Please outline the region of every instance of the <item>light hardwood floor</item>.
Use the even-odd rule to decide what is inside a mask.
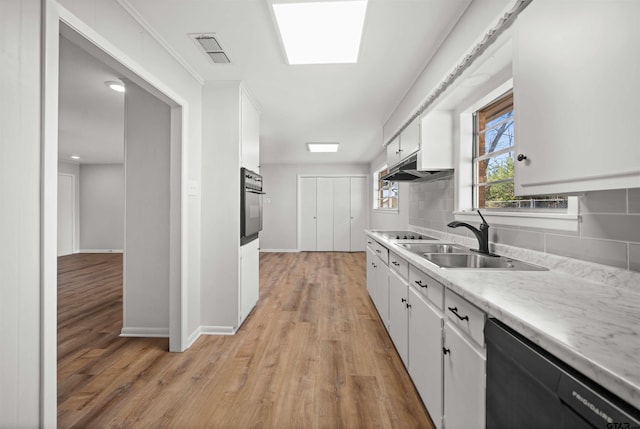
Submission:
[[[434,428],[367,294],[365,283],[365,253],[299,253],[265,253],[260,256],[260,299],[256,308],[235,336],[202,336],[186,353],[168,353],[168,339],[120,338],[122,311],[122,256],[115,254],[79,254],[59,258],[58,341],[58,427],[96,428],[109,427],[158,428]]]

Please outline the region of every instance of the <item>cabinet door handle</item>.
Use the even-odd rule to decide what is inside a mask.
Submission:
[[[521,162],[527,160],[527,156],[524,154],[518,154],[517,157],[517,161]]]
[[[380,254],[382,252],[378,249],[376,249],[376,252]]]
[[[400,264],[398,262],[394,261],[392,261],[392,264],[395,266],[399,266]]]
[[[374,268],[377,268],[377,265],[373,263],[372,264]]]
[[[450,349],[449,349],[445,347],[443,347],[443,354],[450,354]]]
[[[367,241],[368,244],[372,244],[372,242],[371,241]]]
[[[448,307],[449,310],[460,320],[469,320],[469,318],[466,314],[465,316],[460,316],[457,311],[458,311],[457,307]]]
[[[408,301],[404,298],[401,298],[401,302],[405,303],[406,302]]]
[[[423,284],[421,280],[416,280],[415,283],[421,287],[423,288],[427,288],[428,286],[427,284]]]
[[[407,303],[406,304],[407,309],[411,308],[411,304]]]

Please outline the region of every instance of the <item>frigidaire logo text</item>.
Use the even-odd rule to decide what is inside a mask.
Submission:
[[[613,419],[595,405],[575,391],[572,391],[572,395],[580,402],[588,408],[594,413],[602,418],[609,423],[613,423]]]

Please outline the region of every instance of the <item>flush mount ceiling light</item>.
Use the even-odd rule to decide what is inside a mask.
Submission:
[[[74,160],[80,160],[80,156],[76,155],[71,155],[70,158]]]
[[[105,85],[111,89],[117,92],[125,92],[125,84],[120,81],[104,81]]]
[[[337,152],[339,145],[339,143],[306,143],[309,152]]]
[[[289,64],[322,64],[357,63],[367,5],[367,0],[345,0],[343,1],[330,1],[287,3],[273,3],[272,8]]]

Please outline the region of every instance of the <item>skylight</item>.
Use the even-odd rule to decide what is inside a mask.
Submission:
[[[329,1],[289,3],[272,3],[274,13],[289,64],[322,64],[357,63],[367,4],[367,0],[343,0],[339,1]]]
[[[309,152],[337,152],[339,145],[339,143],[307,143],[307,145]]]

